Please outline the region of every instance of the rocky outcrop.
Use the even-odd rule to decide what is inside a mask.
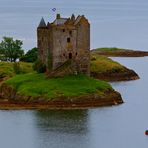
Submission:
[[[113,90],[109,90],[104,92],[101,92],[99,96],[99,94],[90,94],[81,96],[73,97],[60,97],[49,99],[42,96],[39,97],[25,96],[18,93],[17,94],[17,90],[16,90],[10,86],[6,85],[8,84],[3,83],[0,88],[0,109],[64,109],[71,108],[69,109],[86,108],[90,108],[106,106],[117,105],[123,103],[123,101],[120,94],[117,92]]]

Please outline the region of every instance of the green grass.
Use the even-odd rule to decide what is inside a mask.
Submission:
[[[54,78],[46,79],[44,74],[30,73],[29,74],[17,75],[10,79],[4,82],[7,84],[13,87],[17,90],[17,93],[22,94],[26,96],[43,96],[49,98],[47,99],[51,99],[60,96],[70,96],[68,97],[74,96],[78,96],[90,94],[94,93],[98,93],[103,92],[103,91],[112,89],[112,87],[107,83],[103,81],[96,80],[92,78],[83,75],[71,76],[67,76],[60,78]]]
[[[125,70],[125,67],[120,64],[119,63],[114,61],[111,59],[107,57],[98,55],[94,53],[92,54],[91,55],[91,72],[99,73],[110,72],[121,72]]]
[[[33,97],[41,96],[48,97],[46,98],[50,99],[61,96],[67,96],[69,97],[74,96],[78,96],[96,93],[99,95],[103,95],[104,90],[112,89],[112,87],[107,83],[103,81],[96,80],[92,78],[83,75],[71,76],[66,76],[59,78],[54,78],[46,79],[44,74],[38,74],[33,71],[31,63],[26,63],[20,62],[20,66],[23,74],[16,75],[13,69],[13,63],[4,62],[0,62],[0,75],[2,75],[6,77],[13,77],[4,82],[13,87],[17,90],[17,93],[27,96],[35,96]],[[91,53],[91,72],[99,73],[110,72],[116,72],[120,71],[120,72],[125,70],[125,67],[114,61],[109,58],[102,56],[100,56],[94,53]]]
[[[13,65],[15,63],[7,62],[0,62],[0,78],[7,77],[11,77],[15,75],[15,70],[14,72]],[[26,73],[33,72],[32,65],[32,63],[19,62],[20,64],[21,71],[22,73]]]

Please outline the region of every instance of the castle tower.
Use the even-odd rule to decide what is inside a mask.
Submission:
[[[47,43],[48,45],[47,41],[48,43],[47,38],[47,26],[44,20],[44,18],[42,18],[37,29],[37,36],[38,42],[37,40],[38,46],[37,44],[39,51],[39,58],[44,64],[45,61],[44,60],[47,54],[47,51],[46,50],[48,46]]]
[[[62,18],[59,13],[57,16],[55,20],[51,23],[46,24],[43,18],[42,18],[40,23],[37,29],[38,46],[39,52],[39,59],[45,64],[46,64],[48,72],[49,71],[55,71],[65,63],[68,61],[71,61],[73,68],[73,73],[82,73],[88,75],[90,74],[90,25],[88,21],[85,17],[84,15],[76,17],[75,19],[74,13],[70,18]]]

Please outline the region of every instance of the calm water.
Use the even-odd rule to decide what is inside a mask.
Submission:
[[[148,110],[148,90],[147,92],[148,84],[148,69],[147,71],[148,58],[113,58],[128,66],[131,68],[134,68],[139,74],[141,78],[140,80],[127,82],[113,83],[112,84],[115,89],[121,92],[125,103],[121,105],[113,107],[108,107],[95,109],[83,110],[69,110],[61,111],[63,110],[41,111],[0,111],[0,146],[4,148],[50,148],[99,148],[97,147],[104,148],[148,148],[148,137],[144,135],[145,130],[148,129],[148,120],[147,116]]]
[[[144,131],[148,128],[148,120],[147,116],[148,110],[148,76],[148,72],[147,68],[148,62],[148,58],[114,58],[114,59],[135,70],[140,75],[141,79],[136,81],[112,83],[113,87],[121,93],[125,102],[123,105],[118,106],[86,110],[46,111],[0,111],[0,147],[5,148],[99,148],[148,148],[148,137],[144,135]],[[24,40],[24,48],[31,48],[36,46],[36,28],[42,16],[47,20],[52,21],[56,13],[60,12],[64,16],[68,16],[72,13],[81,14],[85,14],[89,19],[91,23],[91,47],[111,46],[148,50],[148,0],[87,0],[76,1],[65,0],[61,1],[57,0],[52,1],[48,0],[0,0],[0,38],[3,36],[11,36]],[[56,12],[52,12],[52,8],[57,8]]]

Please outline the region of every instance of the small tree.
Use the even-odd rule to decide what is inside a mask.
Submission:
[[[24,53],[24,51],[22,49],[23,42],[20,40],[14,40],[13,38],[9,37],[3,37],[3,39],[1,43],[0,44],[0,60],[5,61],[16,62],[16,60],[22,57]]]
[[[20,61],[29,62],[33,62],[37,61],[38,57],[38,48],[34,47],[33,49],[27,51],[27,52],[20,60]]]

